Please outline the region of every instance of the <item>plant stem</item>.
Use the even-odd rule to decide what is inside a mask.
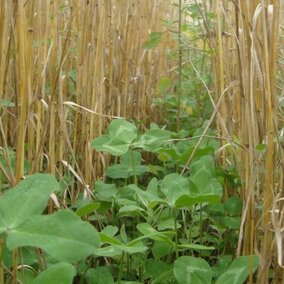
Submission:
[[[40,270],[43,271],[46,269],[47,269],[46,260],[45,262],[44,253],[43,255],[40,249],[36,249],[36,252],[38,260]]]
[[[203,239],[203,226],[202,211],[202,204],[200,204],[200,212],[199,217],[200,217],[199,221],[200,225],[200,245],[202,245]],[[200,252],[201,254],[201,251]]]
[[[173,208],[174,221],[175,237],[175,248],[176,260],[179,256],[178,247],[178,234],[177,221],[177,217],[176,208]]]
[[[203,226],[202,211],[203,211],[202,204],[200,206],[200,215],[199,213],[200,221],[200,244],[202,244],[203,238]]]
[[[119,266],[118,279],[117,283],[120,284],[121,284],[121,280],[124,266],[124,252],[122,252],[122,256],[121,257]]]
[[[4,273],[3,260],[4,256],[5,244],[4,240],[0,239],[0,284],[4,284]]]
[[[133,170],[134,180],[135,185],[137,186],[138,184],[137,175],[136,174],[134,160],[134,153],[132,149],[130,150],[131,152],[132,166]]]
[[[126,256],[127,267],[127,271],[126,275],[127,279],[129,278],[130,270],[130,263],[131,265],[130,260],[130,256],[128,253]]]
[[[180,123],[181,103],[181,97],[182,77],[182,33],[182,0],[179,0],[179,10],[178,29],[178,46],[179,50],[178,54],[178,83],[177,109],[177,116],[176,120],[177,126],[177,133],[180,129]]]
[[[187,240],[189,236],[187,228],[186,216],[186,212],[187,211],[183,210],[180,212],[182,213],[182,217],[184,230],[183,234],[184,238],[187,238]]]
[[[13,277],[12,284],[17,284],[17,275],[18,259],[18,250],[17,248],[13,250],[12,259],[13,266],[12,271]]]

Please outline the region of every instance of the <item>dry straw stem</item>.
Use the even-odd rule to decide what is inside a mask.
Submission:
[[[170,1],[158,0],[86,1],[82,0],[74,1],[55,0],[37,1],[18,1],[0,1],[0,54],[1,58],[0,75],[0,115],[2,123],[1,138],[1,145],[8,153],[8,147],[16,149],[16,181],[20,180],[24,173],[24,161],[29,160],[29,174],[40,171],[46,171],[63,175],[69,170],[59,161],[67,161],[84,183],[72,188],[71,199],[76,198],[79,190],[93,184],[95,178],[101,175],[104,167],[108,164],[108,157],[95,153],[89,142],[102,133],[110,120],[116,117],[134,118],[147,123],[152,117],[150,105],[154,96],[157,80],[165,71],[173,67],[167,59],[167,50],[172,44],[167,35],[156,50],[146,50],[142,47],[151,31],[166,31],[160,19],[169,17],[174,7],[169,5]],[[6,173],[9,183],[15,183],[12,171]],[[8,107],[1,103],[3,99],[12,103]],[[6,160],[10,163],[6,153]]]
[[[217,94],[221,94],[223,88],[236,80],[240,83],[238,88],[231,89],[220,107],[220,113],[228,131],[230,137],[236,137],[241,145],[247,148],[249,152],[241,151],[235,156],[223,151],[223,161],[232,161],[240,172],[243,182],[240,193],[244,203],[244,207],[237,254],[248,254],[257,253],[260,257],[260,266],[257,278],[257,283],[268,283],[268,271],[272,267],[275,273],[275,281],[283,281],[282,272],[274,261],[278,256],[278,262],[281,263],[274,245],[280,242],[273,242],[275,235],[271,227],[271,213],[274,196],[282,191],[278,181],[283,175],[283,168],[277,165],[282,164],[283,150],[279,142],[278,133],[281,120],[278,111],[278,97],[276,77],[279,41],[279,23],[280,1],[249,0],[236,0],[232,1],[217,1],[215,6],[217,17],[216,27],[217,31],[217,36],[214,41],[210,39],[211,45],[215,45],[216,53],[213,57],[215,68]],[[264,144],[266,148],[265,153],[259,153],[256,149],[259,144]],[[221,135],[226,137],[227,133],[223,132],[224,127],[220,126]],[[252,272],[248,282],[253,283]],[[284,223],[274,222],[279,227]],[[228,192],[229,196],[236,193]],[[257,206],[263,209],[257,211]],[[220,120],[216,121],[220,125]]]
[[[16,24],[17,44],[16,48],[17,50],[17,58],[18,62],[17,71],[18,85],[16,89],[16,92],[20,102],[19,110],[19,127],[17,140],[16,167],[16,178],[18,182],[23,175],[24,173],[24,158],[25,152],[24,148],[25,142],[25,138],[26,122],[27,112],[28,96],[27,94],[28,90],[27,86],[28,82],[28,70],[29,66],[27,64],[27,37],[28,29],[26,13],[28,13],[28,5],[24,6],[24,1],[18,1],[16,8],[18,16],[16,20]]]

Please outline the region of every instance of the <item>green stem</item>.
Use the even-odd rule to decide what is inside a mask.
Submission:
[[[132,149],[130,150],[131,152],[132,165],[133,171],[134,179],[134,183],[137,187],[138,185],[138,181],[135,168],[134,157],[134,153]]]
[[[179,256],[178,247],[178,234],[177,221],[177,217],[176,208],[173,208],[174,222],[175,238],[175,250],[176,258],[177,260]]]
[[[17,276],[18,260],[18,250],[17,248],[13,250],[12,256],[13,270],[12,268],[13,279],[12,284],[17,284]]]
[[[203,241],[203,226],[202,211],[202,204],[200,204],[200,214],[199,218],[200,216],[200,222],[199,220],[200,226],[200,245],[202,245]],[[201,251],[200,252],[201,254]]]
[[[186,212],[187,211],[183,210],[180,212],[182,213],[183,227],[184,228],[183,231],[183,237],[186,239],[188,239],[189,235],[187,227],[186,216]]]
[[[0,239],[0,284],[4,284],[4,268],[3,263],[4,265],[3,261],[5,248],[5,243],[3,239]]]
[[[119,266],[118,279],[117,283],[120,284],[121,284],[122,276],[124,265],[124,252],[122,252],[122,254]]]
[[[35,249],[39,265],[40,270],[43,271],[47,269],[46,261],[45,260],[44,256],[41,252],[40,249],[36,249],[36,251]]]
[[[127,267],[127,271],[126,276],[128,280],[130,272],[130,267],[131,263],[130,256],[128,253],[126,256]]]

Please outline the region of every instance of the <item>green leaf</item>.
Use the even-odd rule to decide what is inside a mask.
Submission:
[[[168,143],[171,136],[171,133],[165,130],[157,128],[153,129],[150,129],[145,132],[140,138],[137,143],[137,146],[142,148],[146,151],[153,152],[155,152],[160,149],[160,147],[166,143]]]
[[[116,119],[111,122],[108,128],[108,134],[103,135],[93,140],[90,144],[98,151],[104,151],[109,153],[115,156],[119,156],[127,152],[131,143],[134,141],[137,136],[137,127],[133,124],[123,119]]]
[[[108,247],[104,248],[96,249],[95,252],[96,255],[107,256],[112,256],[112,254],[116,254],[123,251],[131,254],[134,253],[142,252],[146,251],[149,247],[144,246],[142,242],[141,241],[141,237],[134,240],[126,244],[123,243],[117,239],[106,234],[101,232],[102,233],[99,233],[101,241],[101,242],[110,244],[114,249],[112,249]]]
[[[73,278],[76,274],[76,270],[73,265],[72,265],[68,263],[58,263],[54,265],[53,265],[46,270],[41,273],[32,283],[33,284],[49,284],[53,283],[60,284],[72,284],[73,282]]]
[[[88,215],[92,213],[94,213],[94,211],[95,211],[100,207],[100,203],[98,202],[94,202],[96,203],[91,203],[84,206],[80,208],[79,207],[76,211],[76,214],[81,217]]]
[[[142,244],[144,243],[140,242],[136,242],[132,244],[130,244],[131,242],[129,244],[125,245],[114,245],[114,246],[122,251],[123,251],[130,254],[141,253],[142,253],[148,250],[148,247]]]
[[[152,194],[157,196],[158,186],[158,182],[157,178],[153,177],[155,178],[152,178],[150,182],[148,184],[146,191]]]
[[[160,42],[162,38],[163,33],[161,32],[151,32],[147,41],[143,44],[143,48],[146,49],[152,49],[156,47],[157,47]]]
[[[100,233],[103,233],[104,234],[112,237],[115,236],[118,231],[118,228],[115,226],[113,226],[109,225],[105,227]]]
[[[227,227],[231,229],[239,230],[241,225],[241,217],[237,217],[227,216],[225,217],[224,218],[224,222]]]
[[[156,205],[161,203],[165,203],[163,199],[158,196],[153,191],[153,193],[149,191],[145,191],[141,189],[134,184],[133,184],[126,186],[130,189],[136,194],[136,200],[145,207],[152,208]]]
[[[19,283],[32,283],[34,279],[35,279],[37,275],[35,271],[28,267],[22,267],[19,271],[17,275],[18,277],[17,281],[22,281]]]
[[[94,250],[94,254],[98,256],[107,257],[116,257],[121,255],[122,254],[122,250],[115,247],[111,245],[112,246],[101,247],[103,248],[98,248]]]
[[[141,153],[136,151],[129,151],[120,157],[120,164],[122,164],[132,168],[141,165],[142,159]]]
[[[198,251],[203,250],[215,250],[215,247],[211,246],[207,246],[196,244],[181,244],[177,246],[182,249],[189,249]]]
[[[204,195],[198,195],[192,196],[184,195],[178,198],[179,199],[175,202],[175,206],[178,208],[189,207],[195,205],[199,203],[203,203],[207,202],[212,203],[220,202],[220,195],[218,194],[208,194]]]
[[[109,234],[109,232],[100,232],[99,234],[101,242],[103,243],[107,243],[113,245],[121,245],[123,246],[124,244],[112,235]]]
[[[189,194],[189,183],[187,179],[180,175],[176,173],[172,173],[164,177],[164,178],[161,185],[161,189],[165,196],[167,201],[170,206],[174,207],[176,202],[180,196],[184,195]]]
[[[190,16],[193,18],[198,18],[196,17],[200,16],[200,12],[202,11],[199,4],[190,4],[187,8],[190,13]]]
[[[120,236],[124,243],[127,243],[128,241],[128,239],[126,231],[125,224],[122,224],[121,228],[120,229]]]
[[[142,282],[132,281],[121,281],[120,284],[144,284]],[[118,282],[115,282],[115,284],[118,284]]]
[[[175,278],[173,269],[170,269],[160,275],[153,281],[152,280],[152,284],[167,284],[169,283],[174,284],[178,284],[177,279]]]
[[[231,265],[228,268],[217,280],[215,284],[241,284],[245,282],[249,274],[250,270],[250,261],[252,261],[252,271],[254,272],[257,268],[259,264],[259,261],[257,256],[253,255],[254,256],[241,256],[235,259]]]
[[[222,273],[224,273],[232,262],[232,255],[221,255],[218,257],[217,266],[211,267],[213,272],[213,276],[216,280]]]
[[[172,252],[173,246],[172,244],[167,243],[163,241],[155,241],[153,246],[152,249],[152,253],[155,259],[159,259],[170,254]]]
[[[212,273],[211,269],[209,265],[206,261],[201,258],[194,257],[188,256],[182,256],[175,261],[174,266],[174,274],[176,278],[180,284],[211,284],[212,278]]]
[[[130,144],[127,143],[118,138],[114,137],[109,136],[111,135],[106,134],[94,139],[91,143],[92,147],[96,149],[97,151],[101,151],[109,153],[114,156],[119,156],[127,152]]]
[[[189,194],[180,195],[176,201],[175,206],[179,208],[186,207],[194,205],[198,203],[203,203],[207,202],[211,203],[216,202],[220,202],[222,194],[222,186],[217,180],[215,176],[215,170],[212,156],[204,156],[197,161],[193,162],[190,168],[191,175],[189,179]]]
[[[134,151],[132,152],[128,152],[122,155],[120,159],[120,164],[116,164],[108,167],[107,171],[107,175],[112,178],[114,179],[119,178],[128,178],[135,175],[140,176],[149,171],[149,167],[141,165],[141,160],[142,162],[141,154],[138,152]]]
[[[175,223],[174,218],[170,218],[170,219],[163,220],[159,222],[158,226],[158,230],[172,229],[173,231],[175,228]],[[178,230],[181,226],[178,222],[177,225]]]
[[[262,153],[266,151],[267,148],[265,144],[259,144],[256,146],[256,150],[259,152],[263,152]]]
[[[119,210],[119,215],[125,215],[125,213],[128,213],[127,216],[128,214],[129,216],[129,212],[131,216],[131,213],[143,212],[146,211],[142,208],[138,206],[134,205],[127,205],[122,207]]]
[[[96,181],[95,186],[95,192],[96,196],[99,201],[105,201],[112,202],[117,192],[117,189],[115,184],[107,184],[102,181],[98,180],[100,181]]]
[[[15,103],[14,103],[9,100],[5,99],[1,99],[1,103],[0,104],[1,106],[6,108],[7,107],[15,107]]]
[[[41,214],[45,208],[48,200],[51,194],[52,193],[60,190],[59,185],[55,178],[53,176],[46,174],[36,174],[31,176],[30,176],[16,185],[15,187],[8,191],[1,197],[0,202],[0,233],[15,228],[25,220],[31,216]]]
[[[201,192],[211,183],[212,179],[214,179],[214,173],[215,171],[213,162],[213,158],[210,156],[204,156],[197,161],[193,162],[190,167],[190,172],[191,176],[190,178]]]
[[[67,74],[69,78],[71,78],[75,83],[77,80],[77,71],[73,69],[69,71],[68,74]]]
[[[128,144],[131,144],[137,137],[137,127],[133,124],[123,119],[115,119],[117,120],[113,120],[109,126],[108,131],[109,129],[109,135],[112,137],[114,137]]]
[[[150,276],[154,278],[156,278],[158,277],[165,272],[171,269],[172,269],[172,265],[161,261],[159,260],[151,259],[147,259],[145,265],[146,273]]]
[[[168,91],[172,84],[172,82],[170,78],[168,77],[161,77],[158,81],[156,87],[157,92],[159,93],[163,93],[167,91]]]
[[[241,214],[242,212],[242,202],[240,198],[241,197],[235,196],[234,197],[230,197],[224,204],[224,206],[230,216],[237,216]]]
[[[159,232],[150,225],[151,224],[145,223],[140,223],[138,224],[137,224],[136,228],[137,226],[137,228],[141,233],[145,235],[154,233],[158,233]]]
[[[166,231],[160,232],[153,228],[150,224],[146,223],[140,223],[135,227],[145,236],[142,238],[147,238],[152,239],[158,241],[164,241],[170,243],[171,243],[171,241],[169,237],[169,235],[173,235],[176,234],[172,231]]]
[[[124,205],[137,205],[135,190],[133,190],[133,187],[138,187],[135,185],[127,185],[129,186],[125,186],[121,188],[120,188],[116,196],[116,203],[121,206]]]
[[[38,247],[42,249],[54,258],[63,261],[71,263],[85,258],[93,253],[94,249],[99,245],[99,239],[98,234],[94,227],[88,223],[83,221],[73,212],[66,210],[62,210],[54,214],[45,216],[33,216],[24,222],[16,228],[10,230],[7,237],[7,247],[11,250],[15,248],[25,246]]]
[[[135,205],[127,205],[122,207],[121,207],[118,213],[119,218],[120,217],[123,216],[127,216],[134,217],[139,215],[143,215],[139,213],[141,212],[145,212],[146,211],[142,208]]]
[[[105,267],[99,267],[95,269],[88,269],[87,273],[86,274],[87,283],[92,284],[114,284],[114,280],[109,268]]]

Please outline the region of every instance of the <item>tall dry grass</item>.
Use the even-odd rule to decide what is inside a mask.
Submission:
[[[268,283],[271,268],[273,272],[273,283],[280,283],[284,282],[282,253],[283,233],[283,214],[281,198],[283,198],[283,147],[280,141],[283,140],[283,113],[279,107],[279,100],[283,94],[283,86],[277,85],[283,83],[283,78],[279,77],[278,61],[281,57],[280,32],[280,18],[281,2],[277,0],[272,1],[260,0],[241,0],[227,1],[217,0],[215,4],[216,22],[214,36],[209,39],[211,45],[216,51],[213,55],[214,69],[217,100],[224,94],[219,109],[220,116],[217,120],[220,135],[239,143],[243,147],[235,147],[236,144],[224,145],[222,155],[223,165],[233,164],[237,168],[242,180],[240,192],[244,205],[237,255],[257,254],[260,258],[260,265],[255,283]],[[248,283],[254,283],[252,272]],[[235,86],[231,88],[226,88],[234,82]],[[233,195],[237,192],[227,192],[228,195]]]
[[[108,162],[106,157],[95,154],[90,145],[90,141],[101,134],[112,117],[125,117],[146,123],[152,117],[150,106],[155,95],[156,80],[170,68],[167,58],[167,50],[171,43],[167,36],[159,46],[159,51],[142,49],[143,44],[148,38],[149,32],[166,30],[161,20],[171,13],[170,1],[158,0],[148,0],[138,1],[134,0],[108,1],[93,0],[67,1],[62,0],[30,1],[18,0],[16,1],[0,1],[0,98],[1,103],[0,136],[2,153],[8,165],[7,169],[1,166],[1,170],[7,178],[10,184],[15,184],[24,174],[24,161],[29,160],[29,173],[45,171],[61,175],[68,170],[73,172],[82,187],[87,190],[97,176],[101,175],[103,168]],[[8,158],[11,148],[16,151],[15,173],[13,173],[13,162]]]

